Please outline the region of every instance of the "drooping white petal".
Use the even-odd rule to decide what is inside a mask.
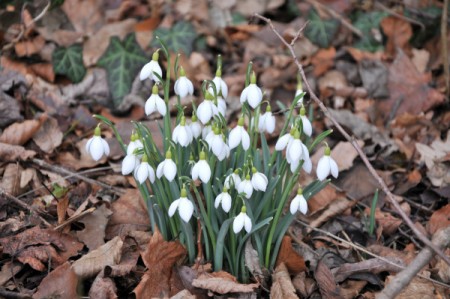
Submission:
[[[245,213],[244,223],[244,227],[247,233],[251,233],[250,232],[252,228],[252,223],[250,217],[246,214]]]
[[[210,121],[210,120],[213,116],[213,108],[211,108],[212,102],[208,100],[205,100],[198,106],[197,111],[197,116],[198,118],[204,125]]]
[[[237,188],[241,182],[241,179],[238,174],[234,173],[233,173],[229,175],[228,175],[225,180],[224,183],[224,187],[228,189],[231,189],[231,186],[235,187],[237,190]]]
[[[293,139],[292,135],[289,133],[288,133],[279,138],[278,141],[276,143],[275,148],[277,151],[281,151],[285,149],[290,141],[292,139]]]
[[[181,76],[175,83],[174,88],[175,94],[179,95],[181,98],[185,97],[189,94],[193,95],[193,85],[191,81],[185,76]]]
[[[300,198],[299,200],[298,196],[295,196],[291,202],[290,205],[290,213],[293,215],[295,215],[297,212],[299,208],[299,204]]]
[[[158,95],[152,94],[147,100],[145,104],[145,111],[146,115],[149,115],[156,111],[156,97],[158,97]]]
[[[196,164],[198,164],[200,169],[199,174],[199,176],[202,182],[205,183],[209,182],[211,175],[211,169],[209,165],[206,161],[207,160],[201,160]]]
[[[258,191],[266,191],[267,186],[268,184],[268,180],[266,176],[262,173],[261,173],[258,172],[253,174],[251,181],[253,188]]]
[[[300,139],[294,139],[291,143],[287,150],[286,154],[290,161],[296,161],[300,160],[302,153],[302,148]]]
[[[193,138],[197,138],[201,135],[202,131],[202,130],[201,126],[198,121],[194,121],[196,122],[193,122],[189,125],[193,136]]]
[[[163,99],[158,95],[156,99],[156,106],[159,113],[163,116],[165,116],[167,110],[166,105]]]
[[[167,179],[169,181],[173,181],[174,177],[175,178],[177,170],[176,165],[173,161],[172,159],[167,159],[165,160],[164,169],[164,175]]]
[[[180,198],[180,202],[178,206],[178,210],[179,214],[183,221],[184,221],[187,223],[191,219],[194,209],[194,207],[192,203],[188,198],[182,197]]]
[[[126,155],[122,163],[122,174],[125,175],[132,173],[139,164],[139,160],[136,156],[132,154],[133,155]]]
[[[249,86],[247,86],[242,92],[240,98],[240,103],[242,104],[246,102],[247,100],[247,98],[249,90]]]
[[[242,127],[241,128],[241,136],[242,146],[244,150],[248,150],[250,146],[250,137],[247,131]]]
[[[255,84],[251,84],[248,86],[249,90],[247,96],[247,100],[250,106],[254,109],[261,103],[262,99],[262,92],[260,88]]]
[[[301,159],[306,160],[307,160],[311,157],[309,155],[309,151],[308,149],[304,143],[301,143],[302,151],[301,155]]]
[[[89,143],[89,147],[88,152],[92,157],[95,161],[96,161],[100,160],[104,153],[104,149],[103,140],[100,136],[95,136],[90,139],[93,140]]]
[[[331,175],[332,173],[333,177],[338,178],[338,173],[339,171],[337,163],[335,162],[333,158],[330,157],[329,159],[330,165]]]
[[[198,163],[195,163],[193,167],[192,166],[191,175],[193,180],[197,180],[199,177],[199,175],[200,167]]]
[[[241,231],[244,226],[245,222],[245,218],[246,214],[242,212],[237,216],[236,216],[233,222],[233,230],[235,234],[237,234]]]
[[[226,108],[227,106],[225,100],[221,97],[219,96],[217,99],[218,103],[217,107],[220,114],[225,117],[226,112]]]
[[[310,120],[305,116],[301,116],[302,123],[303,127],[303,131],[307,136],[311,136],[312,134],[312,126]]]
[[[318,179],[322,181],[323,180],[330,174],[330,163],[329,161],[330,157],[325,155],[326,156],[321,157],[319,160],[316,171]]]
[[[180,201],[180,199],[178,199],[171,203],[171,204],[168,210],[168,214],[171,218],[173,216],[179,205]]]
[[[238,189],[237,187],[239,193],[245,193],[247,199],[249,199],[251,196],[253,192],[253,188],[252,184],[250,180],[244,180],[238,185]]]
[[[213,138],[212,136],[210,146],[212,146],[212,150],[213,152],[217,157],[220,156],[223,150],[225,145],[221,134],[217,135],[213,133]]]
[[[156,174],[157,178],[161,178],[164,174],[164,167],[165,161],[162,161],[157,167]]]
[[[306,215],[307,211],[308,211],[308,207],[307,202],[303,195],[297,195],[299,198],[299,211],[304,214]]]
[[[134,171],[134,175],[136,179],[141,184],[145,182],[149,175],[149,171],[148,170],[145,166],[144,163],[148,165],[148,163],[146,162],[142,162]]]
[[[231,130],[229,134],[228,141],[228,146],[231,148],[229,149],[233,149],[237,147],[241,141],[241,132],[240,128],[242,128],[241,126],[237,126]]]
[[[221,202],[222,204],[222,209],[227,213],[229,212],[231,208],[232,200],[230,194],[226,193],[221,193],[223,194]]]
[[[311,159],[305,159],[302,167],[305,172],[310,173],[311,173],[312,169],[312,163]]]
[[[218,94],[221,92],[223,97],[226,98],[228,94],[228,88],[224,80],[220,77],[216,77],[218,76],[214,77],[213,81],[215,85],[217,94]],[[210,92],[213,93],[212,87],[211,89]]]

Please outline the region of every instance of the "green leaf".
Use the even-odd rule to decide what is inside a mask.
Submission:
[[[353,46],[364,51],[368,51],[373,52],[383,50],[383,46],[381,42],[377,41],[374,37],[373,30],[380,30],[380,21],[389,14],[385,12],[373,11],[375,12],[359,12],[356,14],[356,18],[353,23],[354,27],[360,30],[364,37],[354,42]]]
[[[174,52],[183,52],[189,56],[193,49],[194,42],[197,36],[195,29],[192,24],[184,21],[180,21],[171,28],[167,28],[161,27],[155,30],[153,34],[154,37],[150,45],[153,47],[159,47],[161,43],[157,40],[157,36],[166,44],[168,48]]]
[[[52,59],[53,68],[56,74],[66,75],[72,82],[77,83],[82,80],[86,73],[86,69],[84,66],[82,56],[82,46],[79,44],[75,44],[67,48],[62,47],[58,48],[53,52]]]
[[[121,43],[117,36],[111,37],[109,45],[98,62],[98,66],[105,68],[107,72],[108,85],[109,85],[115,107],[119,106],[123,99],[123,97],[129,93],[131,89],[132,83],[141,67],[148,62],[148,59],[143,51],[137,43],[134,34],[128,34]]]
[[[305,36],[312,42],[322,48],[328,48],[331,44],[335,35],[339,28],[340,22],[336,19],[332,19],[322,20],[315,10],[311,9],[309,13],[309,21],[308,25],[305,30]]]

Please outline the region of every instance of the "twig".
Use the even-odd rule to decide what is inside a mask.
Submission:
[[[308,2],[316,8],[317,11],[319,7],[321,10],[325,10],[328,14],[337,19],[341,22],[343,26],[347,28],[360,38],[364,37],[363,33],[357,28],[355,27],[342,16],[338,13],[332,9],[315,0],[305,0]]]
[[[403,210],[393,195],[384,181],[378,174],[371,164],[356,140],[353,136],[350,136],[340,124],[336,120],[325,105],[323,103],[317,96],[312,89],[306,77],[303,67],[298,60],[293,48],[293,46],[288,43],[274,27],[271,20],[258,14],[255,14],[256,17],[266,22],[284,45],[288,48],[301,76],[304,83],[313,101],[319,106],[320,110],[324,113],[338,130],[353,146],[371,174],[373,178],[377,181],[383,191],[395,209],[404,221],[411,229],[418,238],[426,245],[431,248],[450,266],[450,259],[425,236],[414,224],[408,216]]]
[[[88,214],[89,214],[95,211],[97,209],[94,207],[92,207],[88,209],[80,213],[81,214],[74,215],[68,219],[63,223],[55,227],[54,230],[58,230],[82,218]]]
[[[24,25],[22,25],[21,28],[21,30],[16,38],[2,48],[2,52],[6,51],[13,47],[17,42],[19,42],[25,33],[25,30],[28,28]],[[48,1],[46,5],[39,15],[33,18],[30,24],[31,25],[35,23],[41,19],[47,12],[50,9],[51,5],[51,1]]]
[[[375,6],[380,9],[390,14],[391,15],[410,23],[413,24],[420,26],[422,31],[425,30],[425,25],[422,23],[418,21],[408,17],[400,14],[391,9],[380,2],[378,1],[374,1]]]
[[[449,100],[450,90],[450,68],[448,56],[448,49],[447,28],[448,6],[448,0],[444,0],[443,11],[442,9],[441,28],[441,45],[442,51],[441,55],[443,59],[443,64],[445,81],[446,89],[447,100]]]
[[[427,247],[422,250],[410,264],[402,271],[398,273],[384,289],[377,296],[376,294],[376,299],[383,299],[394,298],[400,293],[403,288],[407,286],[416,275],[420,272],[423,267],[427,265],[434,256],[434,252],[429,248]],[[450,245],[450,227],[440,230],[434,235],[433,240],[433,244],[440,248],[444,249]]]
[[[53,226],[45,220],[42,216],[49,216],[44,212],[39,209],[35,209],[19,199],[8,193],[4,190],[5,189],[0,188],[0,198],[3,198],[13,203],[21,208],[25,210],[27,210],[32,213],[37,213],[39,218],[43,222],[45,226],[49,227]]]
[[[345,240],[328,232],[324,230],[312,227],[310,225],[299,220],[296,220],[296,222],[308,228],[326,235],[327,236],[331,238],[339,241],[355,249],[380,260],[398,268],[402,269],[406,269],[407,267],[395,263],[388,259],[373,253],[363,247],[353,243]],[[417,274],[418,277],[422,278],[431,282],[439,285],[446,288],[450,289],[450,285],[441,282],[422,275],[421,274]]]
[[[80,174],[71,171],[59,166],[55,166],[48,163],[42,160],[38,159],[32,159],[32,162],[40,166],[51,170],[58,173],[65,175],[69,175],[73,177],[75,177],[84,181],[88,183],[100,186],[106,189],[109,189],[120,195],[124,195],[124,191],[120,189],[101,182],[89,178]]]

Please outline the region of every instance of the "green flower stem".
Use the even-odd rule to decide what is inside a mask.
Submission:
[[[212,252],[215,252],[216,240],[215,234],[211,224],[210,219],[207,212],[206,211],[201,197],[196,186],[193,184],[192,186],[198,202],[199,208],[200,206],[201,218],[202,216],[204,222],[207,229],[207,231],[211,241],[211,244],[213,248]]]
[[[256,149],[258,142],[258,135],[259,128],[258,130],[259,123],[258,125],[259,120],[261,105],[258,105],[254,113],[253,120],[254,120],[253,123],[251,134],[252,138],[251,139],[252,148],[255,149]]]

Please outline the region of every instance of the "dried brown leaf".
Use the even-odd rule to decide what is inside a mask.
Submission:
[[[86,138],[76,143],[76,147],[77,147],[80,153],[80,157],[76,157],[75,155],[70,152],[63,152],[58,155],[57,159],[58,163],[63,166],[71,168],[77,170],[84,168],[91,168],[104,163],[107,161],[107,157],[103,156],[100,160],[96,161],[92,158],[85,148],[88,139]]]
[[[37,53],[43,48],[45,44],[45,40],[42,36],[38,35],[36,37],[22,41],[16,43],[15,46],[15,50],[16,54],[20,57],[26,56],[30,56]]]
[[[337,285],[335,281],[332,273],[326,264],[321,260],[320,260],[317,266],[316,270],[314,274],[316,280],[321,294],[323,299],[336,299],[340,298],[340,289],[338,285]]]
[[[15,196],[21,193],[21,190],[20,185],[22,168],[19,164],[15,164],[11,163],[7,164],[4,170],[3,175],[0,182],[0,188],[4,190],[8,193],[14,196]]]
[[[175,296],[170,297],[170,299],[195,299],[198,297],[192,294],[187,290],[183,290],[174,295]]]
[[[105,21],[104,18],[104,3],[95,1],[73,0],[65,0],[61,8],[67,16],[75,29],[75,31],[82,33],[86,36],[93,36],[103,25]]]
[[[79,240],[85,243],[88,248],[91,251],[95,249],[104,244],[105,232],[106,226],[110,217],[112,213],[106,206],[107,205],[103,205],[98,208],[92,213],[82,218],[79,222],[84,223],[85,229],[76,233]]]
[[[415,254],[409,251],[405,252],[403,252],[393,249],[380,245],[372,245],[367,248],[367,249],[373,253],[382,257],[395,259],[403,261],[403,264],[408,264],[415,256]]]
[[[402,222],[402,220],[393,216],[391,213],[382,211],[381,212],[380,208],[376,208],[375,213],[375,218],[377,225],[381,227],[382,229],[382,233],[385,235],[391,235],[395,233]],[[370,208],[366,208],[365,212],[368,217],[370,214]]]
[[[58,147],[61,143],[63,138],[63,134],[57,120],[54,118],[49,117],[42,125],[33,137],[33,141],[38,145],[41,150],[47,153],[52,153],[54,149]]]
[[[329,204],[335,201],[338,195],[338,193],[335,188],[329,185],[328,185],[318,193],[308,200],[308,208],[310,215],[313,215],[318,212],[328,208]]]
[[[39,119],[27,120],[21,123],[15,123],[9,126],[5,129],[0,137],[0,142],[1,142],[13,145],[22,145],[26,143],[39,129],[47,117],[46,114],[42,114]]]
[[[107,238],[118,235],[126,235],[128,232],[137,230],[142,231],[147,231],[150,226],[150,222],[146,206],[140,194],[139,190],[135,189],[128,189],[120,198],[111,205],[111,209],[113,213],[108,224],[106,231]]]
[[[71,299],[79,297],[77,293],[78,278],[72,269],[69,263],[66,262],[48,274],[42,281],[38,288],[37,292],[33,295],[33,299],[55,298],[66,299]]]
[[[336,55],[336,49],[333,47],[331,47],[327,49],[320,49],[311,59],[311,63],[314,67],[314,75],[316,78],[322,75],[327,72],[330,68],[334,66],[334,59]]]
[[[14,276],[24,267],[21,263],[8,261],[6,262],[5,262],[1,269],[0,274],[0,286],[2,286],[6,283]]]
[[[19,121],[23,119],[22,115],[20,113],[20,107],[18,101],[14,98],[5,93],[1,89],[2,81],[7,81],[0,79],[0,129],[14,122]],[[13,74],[11,73],[17,74],[14,72],[4,72],[0,71],[0,77],[9,74]]]
[[[249,270],[256,279],[257,281],[262,283],[264,286],[265,282],[265,275],[267,278],[269,273],[268,273],[267,269],[261,267],[260,260],[257,251],[254,249],[250,240],[248,240],[245,245],[244,255],[245,257],[245,264]]]
[[[140,249],[144,250],[149,241],[150,237],[148,232],[135,232],[137,233],[141,233],[146,236],[144,238],[140,238],[139,236],[132,236],[132,235],[125,237],[120,260],[120,264],[114,265],[106,266],[104,270],[105,277],[119,277],[124,276],[130,273],[136,266],[136,264],[140,256]]]
[[[174,265],[185,257],[186,251],[184,247],[178,242],[169,242],[165,241],[160,233],[156,230],[150,240],[145,252],[141,253],[142,258],[147,269],[141,281],[134,290],[137,298],[151,298],[163,295],[168,296],[172,293],[170,282],[173,274],[173,269]]]
[[[60,265],[64,263],[65,260],[59,256],[57,250],[53,246],[49,245],[42,245],[40,246],[36,246],[28,247],[20,251],[20,253],[17,259],[24,264],[30,265],[34,270],[44,272],[47,268],[47,263],[50,268],[55,268]]]
[[[402,268],[396,266],[379,259],[374,258],[355,263],[347,263],[343,264],[337,268],[333,269],[332,271],[334,275],[336,282],[342,282],[348,277],[356,273],[361,273],[368,272],[376,274],[386,271],[391,272],[399,272]],[[401,266],[405,266],[403,260],[395,257],[385,257],[390,261]]]
[[[296,290],[302,299],[303,298],[309,298],[313,292],[317,289],[317,285],[314,279],[307,277],[305,272],[302,272],[297,275],[296,275],[292,281],[293,284]]]
[[[434,211],[429,221],[428,222],[427,228],[428,232],[432,235],[437,231],[442,228],[444,228],[450,226],[450,217],[449,219],[450,211],[450,204],[448,204],[438,210]]]
[[[123,243],[120,237],[118,236],[96,249],[90,252],[72,264],[72,268],[79,278],[85,278],[92,277],[96,275],[108,265],[117,265],[121,256],[122,247]]]
[[[380,24],[381,28],[387,37],[387,42],[385,48],[385,52],[388,57],[395,57],[396,49],[399,48],[405,51],[410,51],[409,41],[412,36],[412,27],[410,22],[395,16],[388,16],[383,19]]]
[[[209,274],[202,274],[197,278],[193,280],[192,285],[198,288],[206,289],[220,294],[237,293],[249,293],[253,292],[255,288],[259,287],[259,284],[242,284],[238,283],[235,277],[223,271],[218,272],[214,272]]]
[[[409,284],[405,286],[402,290],[395,298],[398,299],[404,299],[417,298],[426,299],[447,298],[446,294],[442,287],[439,286],[430,281],[418,278],[414,278]],[[386,285],[389,284],[391,279],[393,279],[393,276],[388,276],[386,279]]]
[[[103,276],[103,272],[100,272],[95,279],[89,291],[89,297],[91,298],[114,299],[118,298],[117,293],[117,288],[114,282],[111,278],[105,277]]]
[[[316,228],[314,227],[319,227],[325,222],[337,215],[339,215],[345,211],[353,206],[353,202],[344,197],[339,197],[334,201],[329,205],[329,206],[322,214],[312,221],[311,220],[310,226]]]
[[[288,270],[284,264],[285,263],[280,263],[275,269],[274,273],[272,275],[272,282],[273,280],[272,286],[270,290],[270,298],[278,298],[282,299],[284,298],[289,299],[293,299],[298,298],[296,291],[292,283]]]
[[[339,142],[333,149],[331,154],[335,160],[338,165],[339,171],[342,171],[350,169],[353,165],[353,162],[356,157],[358,157],[358,153],[350,142]],[[364,142],[358,139],[358,143],[361,148],[363,148],[364,144]]]
[[[284,236],[281,244],[276,262],[276,266],[283,264],[285,265],[291,275],[295,275],[301,272],[306,270],[305,262],[302,256],[293,249],[292,242],[292,238],[289,236]]]
[[[363,280],[359,281],[360,280],[346,280],[341,286],[341,291],[340,293],[342,297],[342,299],[350,299],[357,298],[360,293],[361,290],[366,286],[368,282]]]

